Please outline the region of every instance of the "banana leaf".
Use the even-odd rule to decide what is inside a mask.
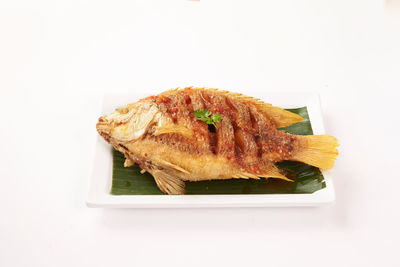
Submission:
[[[299,162],[285,161],[277,163],[277,165],[287,177],[295,181],[291,182],[273,178],[256,180],[252,179],[240,179],[218,180],[194,182],[186,182],[186,194],[271,194],[312,193],[326,187],[323,176],[318,168]],[[163,194],[158,188],[152,176],[147,173],[141,175],[139,166],[135,165],[127,168],[123,166],[125,158],[123,154],[115,150],[113,152],[113,165],[111,194],[116,195],[159,195]],[[304,118],[304,121],[292,125],[282,129],[290,133],[300,135],[312,135],[313,133],[306,106],[305,107],[294,109],[288,109],[288,111],[298,114]]]

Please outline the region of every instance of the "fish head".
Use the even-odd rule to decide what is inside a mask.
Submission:
[[[131,142],[140,139],[147,131],[151,125],[159,123],[162,118],[162,114],[157,105],[150,101],[140,101],[135,103],[126,105],[126,106],[118,109],[110,114],[100,117],[96,127],[100,135],[108,142],[116,143]]]

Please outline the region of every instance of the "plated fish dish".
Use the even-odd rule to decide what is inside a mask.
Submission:
[[[299,115],[248,96],[221,90],[189,87],[189,88],[169,90],[158,95],[148,97],[127,105],[108,115],[100,117],[96,127],[100,135],[117,150],[125,155],[125,167],[137,163],[144,172],[148,172],[153,176],[160,190],[167,194],[185,194],[185,181],[217,180],[237,178],[248,179],[276,178],[292,181],[275,166],[276,162],[287,160],[302,162],[323,169],[331,169],[338,154],[337,149],[338,144],[337,139],[329,135],[313,135],[305,136],[293,135],[278,129],[304,120]]]

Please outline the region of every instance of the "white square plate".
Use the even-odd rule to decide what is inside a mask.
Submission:
[[[224,195],[110,195],[112,180],[112,147],[108,144],[98,135],[96,143],[96,151],[87,204],[90,207],[129,208],[169,208],[204,207],[270,207],[293,206],[317,206],[334,202],[335,195],[331,176],[329,171],[322,171],[327,187],[311,194],[246,194]],[[277,93],[262,92],[254,96],[274,105],[284,108],[295,108],[307,106],[309,116],[314,134],[324,134],[323,119],[320,106],[319,95],[310,93]],[[141,94],[123,95],[110,94],[104,96],[102,111],[102,115],[107,114],[128,103],[134,102],[148,95]]]

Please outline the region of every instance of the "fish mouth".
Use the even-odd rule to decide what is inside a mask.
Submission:
[[[111,128],[109,122],[103,117],[101,117],[96,125],[96,129],[99,134],[109,143],[110,143],[111,137]]]

